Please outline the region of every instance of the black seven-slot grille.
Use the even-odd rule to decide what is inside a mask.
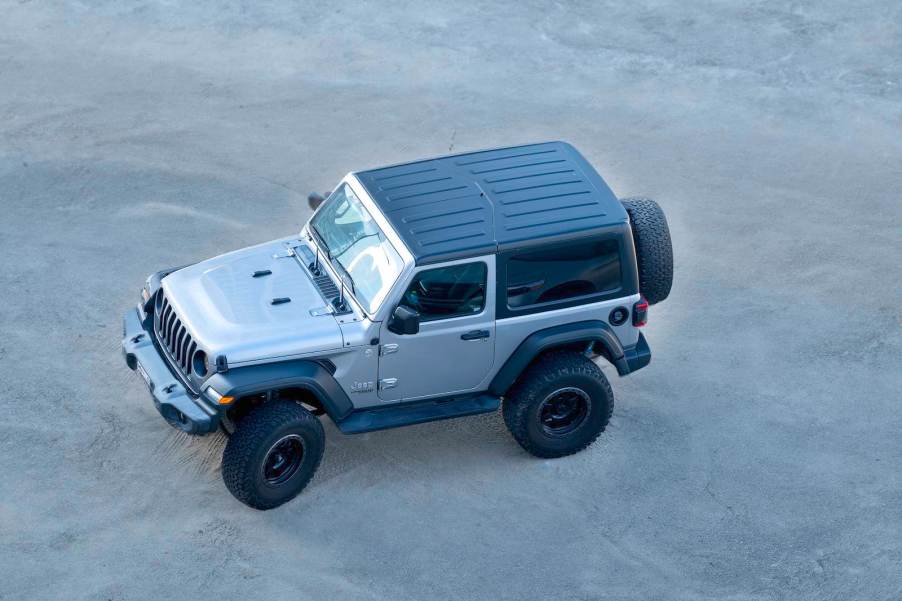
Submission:
[[[159,343],[166,347],[175,364],[185,376],[189,376],[191,369],[191,360],[198,347],[169,302],[162,289],[160,291],[161,301],[156,303],[154,323],[155,330]]]

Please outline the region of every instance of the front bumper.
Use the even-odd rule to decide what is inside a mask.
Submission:
[[[215,431],[219,425],[220,415],[217,408],[189,390],[173,372],[154,344],[153,333],[143,326],[137,307],[125,312],[123,319],[123,328],[122,351],[127,365],[143,377],[149,389],[156,408],[169,424],[174,427],[192,434],[205,434]]]

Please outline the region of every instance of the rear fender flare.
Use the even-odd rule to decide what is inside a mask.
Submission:
[[[595,342],[604,348],[607,356],[617,369],[620,376],[630,372],[621,343],[609,325],[599,320],[586,320],[552,327],[535,332],[526,338],[517,348],[494,377],[489,386],[489,392],[498,395],[504,395],[533,360],[545,351],[567,344]]]

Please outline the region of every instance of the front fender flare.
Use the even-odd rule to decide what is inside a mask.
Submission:
[[[224,396],[241,397],[273,390],[292,388],[298,388],[306,390],[313,394],[322,405],[326,412],[336,423],[346,417],[353,409],[353,405],[345,392],[327,369],[317,362],[310,360],[293,360],[273,363],[230,368],[227,372],[213,374],[205,383]]]
[[[599,320],[586,320],[552,327],[534,332],[519,345],[495,376],[489,386],[489,392],[500,396],[506,393],[529,364],[544,351],[567,344],[593,341],[603,346],[608,356],[621,376],[629,373],[630,369],[624,354],[624,350],[618,338],[608,324]]]

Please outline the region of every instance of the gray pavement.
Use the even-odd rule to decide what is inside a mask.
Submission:
[[[0,2],[0,600],[24,599],[519,599],[902,600],[902,309],[902,7],[888,0],[864,2],[414,3],[163,3],[123,2]],[[495,414],[347,438],[326,424],[328,445],[321,471],[299,499],[270,513],[252,512],[227,494],[217,469],[222,439],[188,439],[171,430],[155,412],[139,378],[125,368],[119,352],[120,318],[149,272],[296,232],[307,217],[306,193],[326,189],[346,172],[445,152],[561,138],[583,150],[620,196],[643,194],[659,199],[670,217],[677,263],[673,297],[652,309],[647,333],[655,358],[646,370],[621,380],[608,368],[618,402],[609,431],[588,452],[549,462],[524,455]]]

